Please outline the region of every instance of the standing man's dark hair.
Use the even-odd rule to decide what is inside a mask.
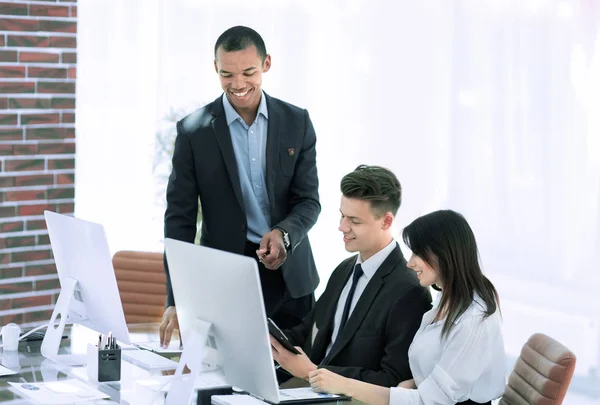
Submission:
[[[241,51],[252,45],[256,47],[257,52],[263,62],[267,56],[266,46],[261,36],[254,30],[248,27],[242,26],[235,26],[225,31],[216,41],[214,49],[214,56],[217,60],[217,52],[220,47],[226,52]]]
[[[250,27],[236,26],[225,31],[217,39],[214,49],[214,68],[224,93],[213,101],[177,122],[177,135],[166,196],[165,237],[193,243],[196,233],[196,222],[199,202],[202,208],[201,245],[251,257],[257,261],[266,313],[282,328],[292,327],[299,323],[314,305],[314,291],[320,281],[307,235],[316,222],[321,209],[319,199],[316,160],[316,136],[308,111],[267,95],[262,89],[262,76],[271,69],[271,58],[260,35]],[[165,270],[167,277],[167,298],[160,333],[161,342],[168,345],[173,330],[178,327],[174,296],[170,282],[168,263],[165,258]]]

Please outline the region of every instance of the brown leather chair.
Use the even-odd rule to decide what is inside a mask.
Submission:
[[[166,295],[166,278],[163,261],[163,253],[128,251],[119,251],[114,255],[112,260],[126,321],[128,324],[139,323],[160,322],[163,314]]]
[[[532,335],[522,349],[513,371],[510,375],[503,397],[499,401],[499,405],[561,405],[565,396],[575,369],[576,357],[568,348],[550,337],[540,333]]]

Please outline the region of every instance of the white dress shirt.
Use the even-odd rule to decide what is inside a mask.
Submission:
[[[503,394],[505,386],[505,355],[501,327],[501,318],[499,310],[484,319],[485,304],[476,293],[473,301],[464,313],[456,320],[453,328],[448,336],[441,339],[441,332],[445,319],[432,323],[438,311],[440,295],[429,312],[424,314],[422,322],[409,349],[409,363],[417,389],[409,389],[394,387],[390,389],[390,405],[448,405],[470,400],[482,403],[498,398]]]
[[[350,319],[351,314],[368,283],[381,265],[398,244],[393,239],[388,245],[363,262],[360,253],[355,264],[361,264],[363,275],[358,279],[348,315],[348,319]],[[326,350],[326,355],[329,353],[338,335],[343,311],[352,283],[352,277],[350,277],[341,293],[338,301],[334,318],[334,328],[332,334],[331,340]]]

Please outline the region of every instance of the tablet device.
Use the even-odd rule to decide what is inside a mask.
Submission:
[[[291,343],[287,337],[273,321],[269,318],[267,318],[268,328],[270,334],[283,346],[288,350],[293,353],[298,355],[302,353],[296,349]]]

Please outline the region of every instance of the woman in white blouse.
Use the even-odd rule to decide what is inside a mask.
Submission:
[[[343,377],[325,369],[317,369],[309,374],[309,380],[314,391],[345,394],[371,405],[438,404],[488,404],[503,394],[505,385],[505,363],[498,295],[493,285],[482,273],[478,260],[478,251],[472,230],[462,215],[450,210],[432,212],[417,219],[403,230],[403,240],[413,253],[407,265],[416,272],[422,286],[431,286],[441,291],[431,310],[425,314],[409,350],[409,363],[414,379],[400,383],[398,387],[386,388]]]

